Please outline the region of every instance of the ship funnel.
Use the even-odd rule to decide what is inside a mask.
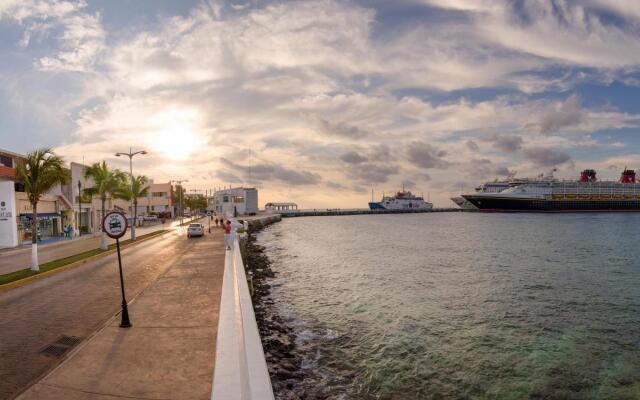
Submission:
[[[634,170],[630,170],[625,168],[621,175],[620,180],[621,183],[636,183],[636,175]]]
[[[597,180],[596,175],[596,171],[592,169],[586,169],[581,172],[580,182],[594,182]]]

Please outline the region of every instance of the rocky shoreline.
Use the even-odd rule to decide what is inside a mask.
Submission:
[[[275,276],[270,262],[264,251],[263,247],[257,244],[254,231],[248,237],[242,247],[243,257],[247,275],[252,277],[252,296],[254,309],[258,327],[262,342],[274,392],[276,399],[287,400],[312,399],[326,399],[328,396],[313,392],[303,384],[306,378],[302,368],[303,359],[296,345],[296,336],[292,327],[278,313],[271,295],[271,286],[268,281]]]

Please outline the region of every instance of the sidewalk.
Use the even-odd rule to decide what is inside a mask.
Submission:
[[[38,246],[38,256],[40,264],[56,260],[98,248],[101,240],[101,233],[89,234],[69,240],[61,241],[52,243],[42,244]],[[31,261],[31,245],[16,248],[4,249],[0,250],[0,275],[24,269],[29,268]],[[161,224],[136,228],[136,235],[137,237],[163,229],[172,229],[178,226],[180,220],[178,219]],[[115,240],[108,238],[107,244],[115,243]],[[129,238],[129,234],[123,238],[123,240]]]
[[[56,400],[93,399],[210,399],[212,385],[218,317],[225,255],[221,230],[212,230],[212,234],[207,234],[204,238],[188,239],[195,241],[194,250],[183,254],[170,269],[129,304],[129,312],[133,327],[127,329],[119,328],[120,315],[116,316],[102,329],[77,349],[59,366],[20,396],[21,400],[42,399]]]

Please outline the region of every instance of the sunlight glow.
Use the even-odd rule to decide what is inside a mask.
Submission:
[[[199,133],[197,128],[199,119],[199,115],[197,111],[191,110],[170,110],[156,115],[153,119],[153,126],[156,127],[148,136],[147,140],[149,144],[149,148],[156,152],[163,154],[167,159],[185,161],[200,148],[206,144],[205,138]]]

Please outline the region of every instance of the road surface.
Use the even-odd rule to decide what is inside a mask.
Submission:
[[[61,241],[38,246],[39,260],[40,264],[96,249],[100,246],[101,235],[92,235],[90,236],[77,238],[73,240]],[[0,250],[0,275],[5,274],[23,269],[29,268],[31,263],[31,246],[22,246],[18,248]],[[158,224],[150,226],[136,228],[136,236],[138,237],[162,229],[172,229],[178,226],[180,220],[176,219],[175,221],[169,221],[164,224]],[[121,240],[125,240],[130,238],[130,233],[128,232]],[[115,243],[115,240],[108,238],[108,244]]]

